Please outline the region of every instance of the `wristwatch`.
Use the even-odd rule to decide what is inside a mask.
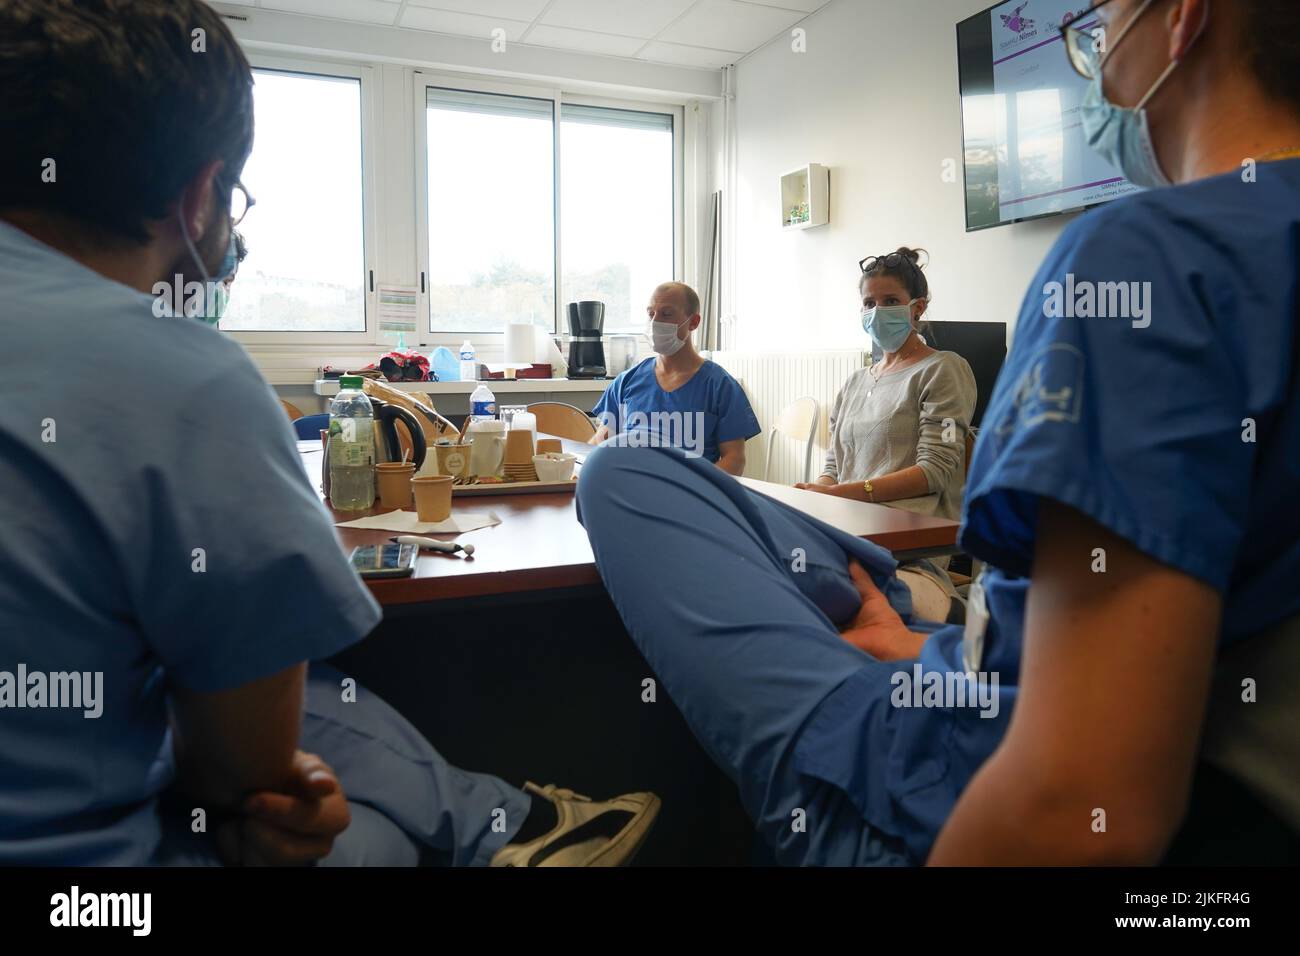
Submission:
[[[869,479],[863,482],[863,487],[869,502],[874,502],[874,491],[872,483]]]

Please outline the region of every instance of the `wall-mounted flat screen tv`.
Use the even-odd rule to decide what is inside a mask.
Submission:
[[[1059,29],[1064,22],[1087,30],[1099,24],[1090,11],[1094,0],[1006,0],[958,24],[957,30],[962,120],[967,231],[973,231],[1068,212],[1108,202],[1139,190],[1089,147],[1080,124],[1079,106],[1089,84],[1070,65]]]

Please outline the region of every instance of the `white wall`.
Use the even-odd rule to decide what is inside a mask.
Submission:
[[[737,314],[740,349],[832,349],[864,345],[856,287],[859,259],[904,245],[925,247],[933,256],[928,271],[933,298],[930,319],[1014,322],[1029,281],[1066,220],[1061,217],[966,235],[960,170],[961,142],[955,23],[987,7],[992,0],[837,0],[801,25],[807,30],[807,53],[792,53],[789,37],[775,41],[739,63],[736,82],[737,178],[735,297],[728,308]],[[831,167],[830,225],[782,234],[780,227],[779,176],[812,161]],[[944,159],[957,160],[958,183],[946,183],[940,178]]]

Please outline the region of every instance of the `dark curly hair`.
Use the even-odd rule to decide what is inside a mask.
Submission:
[[[0,181],[0,208],[56,212],[82,223],[104,240],[148,241],[147,223],[163,218],[201,168],[216,159],[224,163],[217,183],[225,193],[232,189],[251,150],[253,137],[252,75],[247,59],[217,12],[200,0],[0,0]]]
[[[901,283],[913,299],[929,300],[928,281],[919,263],[921,254],[926,254],[928,264],[928,253],[923,249],[914,249],[904,246],[895,251],[900,259],[890,266],[892,255],[879,257],[874,264],[861,274],[859,286],[859,293],[865,295],[868,279],[881,276],[895,278]]]

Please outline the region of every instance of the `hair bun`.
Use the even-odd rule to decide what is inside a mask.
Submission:
[[[919,266],[921,254],[925,252],[928,260],[928,253],[923,249],[914,249],[907,247],[900,247],[896,252],[903,256],[913,263]]]

